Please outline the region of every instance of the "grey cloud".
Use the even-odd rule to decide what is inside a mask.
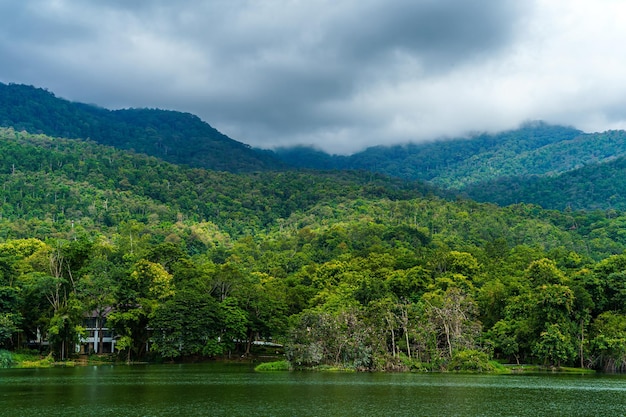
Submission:
[[[519,22],[532,11],[532,3],[513,0],[396,0],[392,2],[380,0],[251,1],[247,0],[175,1],[158,0],[86,2],[75,0],[59,0],[57,13],[32,13],[43,4],[52,4],[41,0],[0,1],[0,54],[9,58],[0,70],[0,81],[23,82],[48,88],[66,98],[94,103],[109,107],[128,106],[162,107],[190,111],[237,139],[258,146],[272,146],[294,140],[308,142],[326,140],[329,150],[340,141],[347,141],[345,148],[357,149],[365,131],[373,132],[367,140],[394,140],[394,133],[384,130],[396,116],[393,109],[376,113],[359,105],[360,97],[375,94],[380,88],[436,78],[477,60],[486,59],[507,50],[519,34]]]
[[[398,50],[423,58],[427,66],[439,63],[449,64],[462,61],[476,54],[483,54],[492,50],[508,45],[515,32],[517,20],[526,7],[515,1],[483,1],[473,2],[448,0],[440,1],[363,2],[367,6],[347,18],[347,25],[338,25],[334,42],[343,43],[346,53],[356,53],[365,57],[385,56],[389,51]]]
[[[248,67],[226,67],[242,78],[242,83],[257,86],[261,91],[247,95],[232,112],[242,119],[255,121],[255,130],[261,125],[278,136],[297,134],[298,130],[311,132],[341,128],[350,129],[353,123],[366,123],[355,119],[353,113],[342,121],[335,115],[321,110],[329,103],[346,102],[373,83],[402,80],[407,75],[397,54],[404,60],[413,60],[415,67],[407,69],[410,77],[425,77],[435,72],[463,64],[479,55],[494,53],[507,46],[515,35],[516,19],[521,16],[519,2],[506,1],[470,2],[447,1],[437,2],[402,1],[393,2],[357,2],[349,11],[313,13],[309,19],[303,19],[300,28],[268,29],[270,33],[258,34],[259,45],[248,44],[235,50],[250,61]],[[260,52],[281,57],[285,61],[264,61]],[[256,131],[244,130],[243,135],[251,139],[257,136]],[[285,42],[277,42],[273,31],[286,38]],[[233,43],[241,42],[241,34],[235,31]],[[249,43],[254,38],[243,36],[243,44]],[[222,51],[225,57],[232,56],[230,51]],[[289,59],[300,60],[296,65]]]

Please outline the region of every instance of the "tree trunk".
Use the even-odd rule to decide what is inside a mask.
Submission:
[[[448,324],[444,321],[443,325],[446,338],[447,346],[448,346],[449,356],[452,357],[452,349],[450,337],[450,332]]]
[[[411,352],[409,339],[408,326],[408,313],[406,309],[402,308],[401,310],[402,314],[402,318],[403,330],[404,331],[407,348],[407,355],[410,360],[411,358]]]
[[[392,339],[392,355],[395,359],[396,354],[395,337],[395,333],[393,327],[390,326],[390,328]]]
[[[410,360],[411,358],[411,353],[409,341],[409,337],[407,329],[405,327],[405,336],[407,347],[407,355]]]
[[[583,348],[584,342],[584,326],[583,319],[581,319],[581,332],[580,351],[580,367],[583,368],[584,368],[584,352]]]

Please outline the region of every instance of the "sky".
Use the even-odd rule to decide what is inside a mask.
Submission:
[[[350,154],[369,146],[428,141],[512,129],[525,122],[536,120],[572,126],[588,132],[626,128],[626,2],[617,0],[100,0],[0,0],[0,82],[28,84],[47,89],[59,97],[112,109],[135,107],[161,108],[193,113],[231,138],[261,148],[308,144],[331,153]]]

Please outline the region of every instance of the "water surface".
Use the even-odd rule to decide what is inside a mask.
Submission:
[[[626,377],[619,375],[560,375],[548,374],[524,375],[394,374],[290,372],[255,373],[249,365],[209,363],[182,365],[110,366],[65,368],[0,370],[0,416],[83,416],[100,415],[125,416],[388,416],[626,416]]]

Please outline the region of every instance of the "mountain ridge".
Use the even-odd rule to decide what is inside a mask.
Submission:
[[[370,147],[363,151],[349,156],[335,156],[303,147],[278,149],[277,153],[286,163],[309,168],[323,168],[331,166],[335,169],[363,169],[376,171],[401,178],[425,180],[447,188],[458,188],[465,184],[484,180],[480,176],[476,178],[476,167],[493,170],[491,174],[486,173],[484,177],[491,179],[507,168],[503,167],[506,162],[545,147],[552,146],[585,135],[582,131],[569,127],[550,125],[543,122],[524,123],[520,128],[493,134],[478,134],[468,138],[461,138],[423,143],[411,143],[399,145]],[[297,164],[298,159],[307,164]],[[298,155],[304,155],[300,160]]]
[[[538,122],[525,123],[517,129],[491,134],[476,134],[468,138],[388,146],[379,145],[348,156],[333,155],[305,146],[277,149],[273,151],[256,149],[227,137],[193,114],[159,109],[135,109],[109,110],[95,105],[73,102],[63,99],[44,89],[25,85],[0,83],[0,126],[58,137],[93,141],[100,144],[153,156],[174,164],[234,173],[299,170],[362,170],[410,181],[425,181],[452,194],[456,193],[472,199],[504,205],[524,202],[560,210],[568,208],[586,210],[609,209],[626,209],[626,201],[614,184],[626,184],[626,169],[618,161],[626,156],[626,131],[618,130],[595,133],[585,133],[575,128]]]
[[[0,127],[0,348],[18,351],[42,334],[49,344],[31,344],[60,358],[72,356],[77,345],[90,354],[96,343],[85,344],[82,324],[94,311],[107,312],[107,325],[116,336],[117,358],[121,361],[179,361],[249,356],[255,340],[270,340],[285,346],[285,357],[295,366],[329,365],[336,369],[390,371],[489,370],[490,359],[550,366],[577,365],[615,371],[624,369],[623,350],[606,351],[606,342],[622,347],[626,320],[623,286],[626,212],[549,210],[528,203],[504,207],[440,195],[440,187],[366,171],[273,171],[232,173],[174,164],[155,157],[86,140],[65,139]],[[528,143],[512,142],[520,148],[539,149],[538,142],[566,143],[565,137],[551,136]],[[577,169],[587,177],[603,163]],[[502,145],[489,148],[495,154],[510,150]],[[609,181],[612,176],[601,172],[597,175]]]
[[[74,139],[90,139],[102,144],[156,156],[173,163],[231,172],[246,172],[282,169],[285,165],[270,153],[256,150],[223,134],[196,116],[188,113],[156,109],[134,109],[110,110],[90,104],[78,103],[57,97],[47,90],[20,84],[0,84],[0,126],[23,130],[33,134],[41,133],[52,136]]]

